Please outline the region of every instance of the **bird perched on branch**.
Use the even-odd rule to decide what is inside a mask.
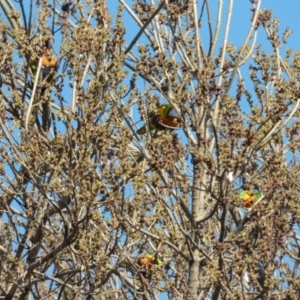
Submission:
[[[242,191],[239,196],[241,198],[244,200],[244,206],[247,208],[251,207],[253,205],[254,201],[259,199],[261,197],[261,193],[257,190],[250,191],[246,190],[244,191]]]
[[[45,47],[42,59],[42,78],[43,80],[47,78],[48,76],[48,79],[51,72],[55,72],[57,69],[57,62],[54,57],[50,54],[50,50],[46,48]],[[33,74],[34,75],[36,75],[39,61],[39,58],[34,58],[30,63],[30,67]]]
[[[178,115],[174,109],[172,105],[166,104],[158,107],[149,114],[148,123],[148,125],[149,131],[156,130],[171,130],[176,128],[180,125],[181,121],[180,117]],[[145,124],[144,126],[137,130],[137,133],[141,135],[145,134],[147,131],[147,127]]]
[[[42,129],[47,133],[51,125],[51,109],[50,100],[48,96],[46,101],[39,101],[41,96],[43,96],[47,88],[51,88],[55,83],[55,74],[57,70],[58,64],[56,60],[53,55],[52,42],[52,38],[48,38],[44,42],[42,50],[42,58],[40,54],[34,56],[29,62],[29,66],[31,70],[32,79],[29,86],[34,94],[34,104],[40,103],[39,107],[41,107],[42,115]],[[35,42],[37,43],[33,43],[36,52],[40,52],[41,49],[39,45],[39,41]],[[34,115],[38,113],[38,106],[35,105]],[[40,60],[41,62],[40,71],[37,79],[37,76]]]
[[[161,257],[157,257],[152,255],[148,253],[143,256],[138,258],[138,264],[142,267],[146,268],[147,270],[151,270],[151,269],[154,264],[157,265],[162,265],[163,261]]]
[[[57,70],[58,65],[56,60],[53,55],[52,42],[52,38],[48,38],[45,42],[43,49],[42,64],[41,69],[42,77],[41,75],[42,81],[44,81],[44,80],[48,83],[52,83],[50,82],[54,80],[54,75]],[[30,61],[30,65],[29,65],[33,76],[35,77],[36,74],[38,69],[39,61],[39,57],[35,57]],[[41,90],[41,94],[43,94],[46,89],[44,85],[45,82],[44,82]]]

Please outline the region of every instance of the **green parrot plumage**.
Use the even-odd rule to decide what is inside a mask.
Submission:
[[[46,50],[45,48],[44,53],[42,59],[42,75],[44,80],[51,72],[51,70],[56,71],[57,69],[57,62],[53,56],[52,57],[47,48]],[[30,67],[33,75],[36,75],[39,60],[40,59],[36,58],[31,61],[30,62]]]
[[[244,206],[248,208],[252,206],[255,200],[257,200],[261,197],[261,193],[259,191],[255,190],[252,191],[252,192],[245,190],[246,191],[242,191],[238,196],[244,200]]]
[[[149,270],[151,269],[154,264],[157,265],[162,265],[163,263],[163,259],[160,257],[156,257],[148,253],[143,256],[144,257],[139,257],[138,260],[138,264],[143,267],[144,267]]]
[[[165,104],[158,107],[149,114],[148,123],[148,127],[150,131],[155,130],[168,130],[177,128],[180,125],[181,121],[180,117],[178,115],[174,109],[172,105],[166,104]],[[136,131],[140,135],[146,134],[147,130],[147,126],[145,125]]]

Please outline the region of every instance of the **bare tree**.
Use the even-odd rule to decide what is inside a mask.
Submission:
[[[300,257],[299,218],[299,149],[300,54],[289,50],[283,53],[282,47],[291,33],[288,29],[281,33],[271,10],[260,10],[262,0],[245,2],[245,26],[249,27],[242,46],[229,43],[233,1],[153,0],[125,1],[107,1],[102,0],[65,2],[54,1],[21,1],[0,0],[1,13],[0,30],[1,139],[0,222],[0,299],[177,299],[260,299],[299,299],[300,287],[298,268]],[[257,43],[257,34],[263,37],[264,45]],[[172,111],[172,115],[164,115],[165,106]],[[263,49],[266,44],[271,46],[270,54]],[[111,16],[108,8],[117,9]]]

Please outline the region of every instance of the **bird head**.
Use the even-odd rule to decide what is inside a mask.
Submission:
[[[173,119],[173,121],[174,125],[178,126],[178,125],[182,123],[182,122],[181,118],[177,117]]]

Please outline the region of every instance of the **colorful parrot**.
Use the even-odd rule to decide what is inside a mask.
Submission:
[[[244,206],[247,208],[251,207],[253,205],[254,201],[259,199],[261,197],[261,193],[259,191],[255,190],[254,190],[251,192],[247,190],[246,191],[242,191],[239,196],[241,198],[244,200]]]
[[[139,257],[138,259],[138,263],[141,267],[145,267],[147,270],[151,270],[151,269],[154,264],[157,265],[162,265],[163,261],[164,260],[160,257],[156,257],[152,255],[147,253],[143,257]]]
[[[150,131],[155,130],[166,130],[178,127],[181,122],[180,118],[174,109],[172,105],[166,104],[165,104],[158,107],[149,114],[148,127]],[[145,134],[147,130],[147,126],[146,125],[137,130],[137,134],[141,135]]]
[[[57,70],[57,62],[54,57],[50,54],[48,49],[46,48],[45,47],[44,52],[42,59],[42,77],[43,81],[46,77],[48,77],[52,70],[55,71]],[[39,60],[37,57],[30,62],[30,67],[33,74],[35,76],[37,71]]]

